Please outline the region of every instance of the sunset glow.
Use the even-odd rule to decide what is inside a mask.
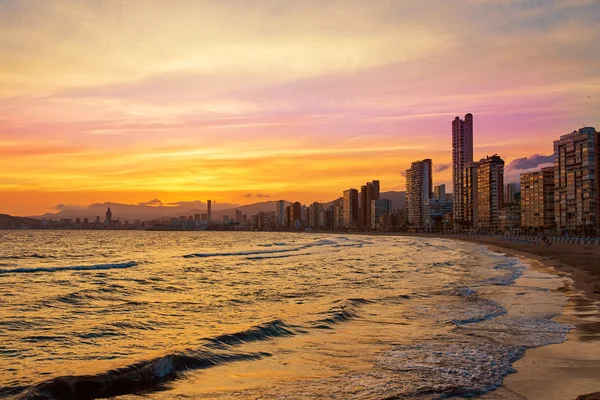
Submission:
[[[474,114],[475,158],[498,152],[508,163],[517,158],[552,154],[552,140],[584,125],[597,127],[600,107],[600,2],[596,0],[501,1],[465,0],[458,2],[426,1],[260,1],[254,2],[126,1],[0,0],[0,214],[38,215],[61,203],[82,205],[106,201],[136,203],[158,198],[165,202],[205,199],[243,204],[259,201],[255,195],[300,202],[328,201],[340,196],[343,190],[379,178],[383,190],[405,190],[403,172],[417,159],[433,158],[435,183],[451,184],[451,122],[454,117]]]

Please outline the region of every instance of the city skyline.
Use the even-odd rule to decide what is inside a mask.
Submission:
[[[132,4],[116,1],[85,3],[8,0],[0,3],[0,103],[0,212],[16,215],[39,215],[60,204],[85,205],[100,202],[135,204],[157,199],[167,203],[203,199],[244,204],[265,200],[331,201],[348,188],[378,178],[386,190],[405,190],[404,172],[415,159],[432,158],[436,183],[452,187],[451,142],[448,131],[449,121],[468,112],[475,116],[474,160],[498,153],[506,162],[506,182],[517,182],[523,169],[511,170],[511,162],[524,158],[542,161],[553,153],[552,139],[582,126],[597,126],[597,111],[600,107],[600,79],[597,74],[599,33],[593,29],[600,14],[597,1],[501,2],[470,0],[453,4],[409,1],[405,2],[285,3],[262,2],[222,4],[181,2]]]

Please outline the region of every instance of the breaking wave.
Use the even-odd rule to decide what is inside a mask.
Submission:
[[[5,274],[32,273],[45,272],[50,273],[66,271],[79,271],[98,270],[121,269],[135,267],[139,263],[132,261],[124,263],[108,264],[99,264],[83,266],[51,267],[36,267],[22,268],[6,269],[0,270],[0,275]]]

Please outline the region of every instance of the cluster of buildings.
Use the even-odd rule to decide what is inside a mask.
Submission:
[[[283,222],[281,226],[288,230],[308,230],[343,231],[388,231],[397,227],[401,218],[401,210],[392,209],[391,200],[380,197],[380,183],[377,179],[360,186],[360,192],[355,187],[343,191],[342,196],[329,203],[323,203],[315,202],[308,206],[304,206],[298,202],[293,203],[284,208],[283,201],[279,201],[277,208],[279,212],[283,211],[279,218]]]
[[[454,230],[471,230],[492,232],[538,232],[567,234],[597,234],[600,215],[600,133],[592,127],[585,127],[562,136],[554,142],[554,165],[521,175],[519,186],[514,182],[504,185],[504,162],[499,156],[495,155],[473,162],[473,116],[468,113],[462,121],[458,116],[452,123],[452,137],[453,151],[452,158],[454,199],[450,218]],[[421,189],[418,182],[413,192]],[[426,168],[431,171],[430,163]],[[412,196],[423,196],[419,193]]]
[[[212,216],[212,202],[208,200],[206,213],[171,218],[166,220],[123,222],[113,218],[109,207],[104,220],[97,217],[93,222],[86,219],[51,221],[51,228],[193,230],[257,230],[266,231],[289,230],[353,231],[466,232],[551,232],[575,234],[597,234],[600,220],[600,133],[591,127],[585,127],[562,136],[554,141],[554,165],[521,175],[520,182],[504,183],[504,160],[498,155],[487,156],[478,161],[474,160],[473,146],[474,142],[473,114],[466,114],[463,120],[457,116],[452,122],[452,193],[447,193],[445,184],[433,186],[433,164],[431,159],[416,160],[406,171],[406,201],[392,207],[392,201],[381,197],[380,181],[374,180],[356,188],[345,189],[340,197],[329,203],[315,202],[307,206],[297,202],[292,203],[281,200],[276,203],[274,211],[262,212],[248,216],[237,208],[217,222]]]

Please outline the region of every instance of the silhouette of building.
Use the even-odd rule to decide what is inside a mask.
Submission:
[[[555,185],[554,192],[555,218],[557,227],[561,232],[565,230],[580,230],[587,231],[592,227],[597,230],[600,213],[599,188],[600,180],[600,134],[594,127],[585,127],[568,134],[562,135],[559,140],[554,141],[554,175]]]
[[[360,224],[361,228],[367,230],[372,228],[371,218],[372,216],[372,212],[371,205],[373,200],[379,199],[380,195],[380,182],[376,180],[367,183],[361,187],[360,206],[359,214],[360,212]]]
[[[334,230],[339,230],[343,229],[344,225],[344,214],[343,209],[344,199],[345,198],[341,197],[333,201],[332,210],[332,225]]]
[[[343,192],[343,214],[344,228],[347,229],[354,230],[358,228],[359,220],[358,190],[352,188],[347,190]]]
[[[419,229],[424,228],[424,207],[425,201],[429,200],[432,196],[432,159],[426,159],[419,161],[413,162],[410,169],[406,170],[407,186],[406,190],[408,210],[408,221],[412,228]]]
[[[285,204],[284,200],[279,200],[277,203],[276,207],[277,215],[279,222],[279,226],[284,226],[285,212]]]
[[[110,207],[108,207],[106,212],[106,216],[105,220],[107,224],[110,224],[112,221],[112,213]]]
[[[213,201],[209,200],[207,202],[207,218],[209,222],[212,220],[212,202]]]
[[[391,200],[386,199],[382,198],[378,198],[371,201],[371,215],[369,220],[371,224],[370,229],[373,230],[380,230],[383,226],[383,217],[387,215],[391,214],[392,210]]]
[[[499,228],[499,211],[503,208],[504,200],[504,183],[503,179],[505,162],[497,155],[492,155],[480,160],[477,175],[477,209],[478,227],[489,230]]]
[[[465,199],[465,184],[464,180],[465,176],[465,169],[469,164],[473,162],[473,117],[470,113],[465,115],[464,121],[457,117],[452,121],[452,157],[453,179],[453,193],[454,197],[453,206],[453,214],[455,222],[460,223],[466,219],[466,211],[463,206],[473,200]]]

